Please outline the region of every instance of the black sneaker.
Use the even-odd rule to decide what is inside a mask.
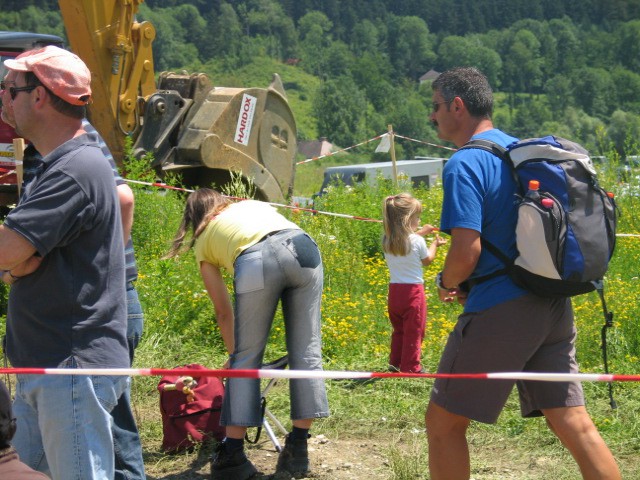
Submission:
[[[223,442],[217,447],[211,463],[211,480],[247,480],[251,478],[258,472],[254,465],[247,459],[243,449],[239,449],[231,453],[228,453]]]
[[[307,443],[307,439],[292,439],[290,435],[287,435],[284,448],[279,455],[276,470],[276,475],[285,473],[296,478],[304,478],[309,472],[309,463]]]

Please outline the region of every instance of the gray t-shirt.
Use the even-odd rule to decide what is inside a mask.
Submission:
[[[129,361],[126,333],[125,268],[120,209],[111,168],[101,151],[95,135],[84,134],[65,143],[43,158],[43,167],[27,188],[20,203],[7,217],[4,224],[27,239],[44,259],[36,272],[18,279],[11,287],[7,319],[7,356],[14,367],[57,367],[72,356],[80,368],[128,368]]]

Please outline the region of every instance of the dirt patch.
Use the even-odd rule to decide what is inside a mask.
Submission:
[[[311,465],[311,474],[307,477],[322,480],[344,480],[363,479],[380,480],[389,478],[390,473],[384,446],[374,442],[358,440],[342,440],[335,442],[321,435],[309,439],[309,454]],[[278,455],[270,443],[248,451],[248,456],[257,468],[265,474],[274,473]],[[272,480],[288,480],[290,479],[277,477]],[[264,480],[273,478],[265,475]]]
[[[322,435],[309,438],[309,454],[311,465],[311,472],[307,478],[319,480],[352,480],[356,479],[385,480],[390,478],[390,469],[386,453],[389,447],[375,441],[348,440],[333,441]],[[162,455],[145,456],[145,465],[148,480],[200,480],[210,478],[210,459],[213,452],[213,445],[207,445],[194,452],[170,456]],[[290,480],[285,476],[274,476],[278,455],[273,444],[264,436],[257,445],[248,445],[246,451],[248,457],[262,474],[256,476],[254,480]]]

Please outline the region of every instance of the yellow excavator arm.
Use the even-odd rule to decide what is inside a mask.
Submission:
[[[93,101],[89,109],[90,120],[103,137],[118,163],[123,160],[125,137],[132,137],[136,156],[153,153],[155,167],[160,175],[167,170],[181,170],[186,185],[197,186],[223,185],[229,179],[231,171],[241,172],[245,179],[251,179],[257,188],[257,196],[263,200],[281,201],[291,193],[294,176],[294,159],[296,148],[296,126],[282,83],[276,74],[269,88],[237,88],[215,87],[205,74],[187,74],[161,73],[156,82],[151,45],[157,34],[151,22],[138,22],[135,18],[142,0],[58,0],[71,49],[85,61],[92,73]]]
[[[156,91],[151,44],[155,37],[155,28],[148,22],[139,23],[134,20],[141,0],[104,0],[98,1],[76,0],[60,0],[59,4],[71,49],[83,59],[92,73],[93,102],[91,106],[91,120],[104,137],[112,152],[116,158],[122,158],[125,136],[135,133],[138,126],[138,98],[146,99]]]

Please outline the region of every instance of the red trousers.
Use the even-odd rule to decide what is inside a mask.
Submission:
[[[389,364],[403,372],[418,373],[421,369],[421,348],[425,333],[427,308],[423,284],[404,284],[390,283],[389,287],[388,300],[388,313],[393,329],[391,340],[391,348]]]

